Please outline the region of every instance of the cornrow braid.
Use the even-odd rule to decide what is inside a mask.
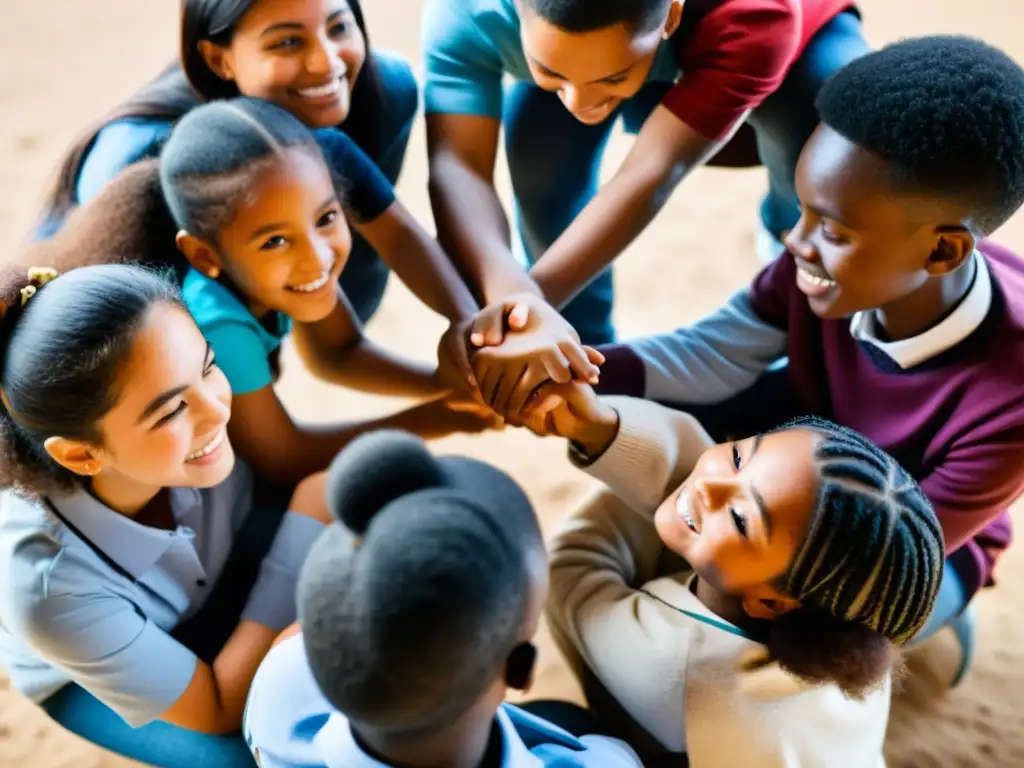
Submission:
[[[894,459],[856,432],[816,418],[806,418],[790,423],[787,428],[810,428],[824,436],[815,453],[822,481],[818,505],[808,532],[782,581],[783,592],[840,620],[862,624],[899,645],[910,639],[924,624],[934,605],[944,561],[944,539],[933,509],[917,484]]]

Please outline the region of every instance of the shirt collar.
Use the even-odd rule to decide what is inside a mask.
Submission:
[[[390,768],[390,766],[375,759],[365,753],[355,740],[348,719],[339,713],[334,712],[316,736],[315,742],[322,760],[327,768]],[[503,751],[502,768],[543,768],[543,762],[531,753],[517,733],[514,725],[503,707],[497,710],[496,717],[503,740]]]
[[[139,524],[129,517],[111,509],[87,491],[83,489],[70,493],[50,496],[52,504],[90,543],[134,578],[139,579],[160,559],[175,540],[176,532],[157,529]],[[201,495],[193,488],[169,488],[172,513],[177,521],[201,503]]]
[[[936,325],[916,336],[898,341],[884,341],[878,338],[874,311],[863,311],[855,314],[850,321],[850,333],[855,338],[869,343],[884,353],[903,369],[909,369],[948,350],[965,339],[979,327],[987,315],[992,301],[992,290],[991,279],[986,259],[976,251],[973,257],[976,267],[975,278],[971,287],[961,302],[949,315]]]

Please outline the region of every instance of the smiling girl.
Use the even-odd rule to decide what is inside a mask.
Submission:
[[[417,106],[417,83],[406,61],[371,48],[359,0],[182,0],[180,60],[104,117],[71,148],[60,170],[57,185],[49,200],[45,232],[60,226],[71,207],[86,202],[126,166],[156,155],[176,121],[202,102],[246,95],[274,101],[326,136],[343,132],[361,149],[332,159],[335,171],[352,180],[374,176],[372,184],[354,184],[350,191],[352,208],[360,214],[355,221],[352,254],[341,281],[362,322],[372,317],[383,296],[389,272],[400,258],[415,262],[415,256],[442,257],[437,246],[394,197],[391,186],[397,181]],[[364,165],[377,165],[372,174]],[[460,307],[468,313],[475,307]]]
[[[646,758],[684,752],[692,768],[827,766],[855,768],[884,765],[882,749],[888,714],[891,676],[900,648],[926,624],[944,572],[944,542],[938,519],[918,486],[890,456],[853,431],[809,417],[765,434],[716,446],[692,416],[641,400],[596,397],[589,387],[576,385],[545,399],[535,414],[535,430],[569,438],[574,463],[608,485],[570,519],[553,545],[549,622],[555,638],[583,683],[590,704]]]
[[[244,743],[236,734],[251,679],[276,634],[296,618],[294,591],[299,568],[325,520],[320,477],[308,479],[294,488],[266,485],[235,455],[227,433],[232,393],[210,347],[187,312],[174,285],[156,272],[130,265],[92,265],[57,274],[51,269],[7,270],[0,281],[0,512],[0,660],[14,685],[68,729],[117,753],[161,766],[252,765]]]
[[[160,155],[159,170],[162,192],[178,227],[177,244],[192,266],[183,283],[183,298],[220,361],[236,399],[230,430],[241,455],[264,475],[279,481],[294,481],[326,466],[337,451],[358,433],[387,424],[433,438],[456,430],[481,430],[492,421],[449,409],[439,398],[447,393],[433,367],[401,360],[369,342],[336,279],[348,261],[352,240],[337,189],[345,183],[333,178],[318,145],[306,127],[287,112],[266,101],[242,98],[209,103],[192,111],[176,127]],[[314,375],[331,382],[375,393],[434,400],[388,419],[319,428],[295,425],[273,390],[279,344],[291,332],[304,363]],[[439,259],[432,266],[438,276],[454,271],[448,263]]]

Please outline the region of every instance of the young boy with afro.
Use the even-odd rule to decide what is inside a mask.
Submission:
[[[1024,262],[1005,248],[986,239],[1024,203],[1024,70],[1000,50],[962,36],[934,36],[900,41],[847,65],[824,86],[817,100],[821,123],[802,152],[795,179],[803,215],[787,237],[787,252],[715,313],[689,327],[603,349],[608,360],[602,370],[601,392],[646,397],[692,411],[717,439],[769,428],[797,415],[816,414],[862,433],[908,468],[934,506],[944,531],[948,557],[940,597],[919,640],[952,623],[965,651],[958,677],[967,669],[972,640],[969,603],[978,590],[992,584],[993,566],[1012,538],[1008,508],[1024,488]]]

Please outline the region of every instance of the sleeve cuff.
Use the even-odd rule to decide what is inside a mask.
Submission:
[[[274,630],[282,630],[297,619],[296,588],[300,570],[314,542],[325,529],[324,525],[310,517],[289,511],[284,519],[268,554],[261,565],[260,572],[241,618],[245,620],[253,621]]]

